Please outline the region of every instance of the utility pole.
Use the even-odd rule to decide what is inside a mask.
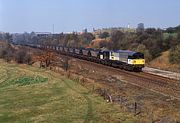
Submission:
[[[54,33],[54,23],[53,25],[53,35]]]

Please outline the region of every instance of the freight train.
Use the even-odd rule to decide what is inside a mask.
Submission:
[[[78,48],[62,46],[55,46],[49,45],[51,46],[29,44],[26,46],[43,49],[49,49],[61,54],[71,56],[77,58],[94,62],[118,68],[130,71],[141,71],[145,64],[144,54],[139,52],[135,52],[127,50],[104,50],[88,48]]]

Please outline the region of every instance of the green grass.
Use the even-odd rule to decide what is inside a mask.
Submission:
[[[12,85],[24,86],[27,85],[36,84],[40,83],[45,82],[49,79],[48,78],[44,78],[40,76],[34,76],[36,77],[30,76],[20,76],[20,77],[10,80],[6,80],[6,81],[0,84],[1,87],[4,87]]]
[[[136,119],[133,116],[123,112],[121,108],[115,105],[106,103],[102,98],[95,94],[93,94],[88,90],[76,82],[70,80],[56,73],[47,70],[30,67],[31,66],[12,64],[8,64],[0,60],[0,114],[0,123],[27,123],[31,122],[60,123],[90,123],[94,122],[95,123],[99,122],[108,123],[120,122],[127,123],[132,122]]]

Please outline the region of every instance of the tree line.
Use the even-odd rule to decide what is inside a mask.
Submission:
[[[124,33],[120,31],[115,31],[111,33],[113,34],[107,34],[107,32],[105,32],[99,37],[107,38],[109,35],[110,41],[105,40],[100,43],[98,48],[100,48],[104,47],[111,50],[120,50],[118,49],[125,50],[129,50],[141,52],[145,54],[145,57],[147,61],[150,61],[159,56],[163,52],[168,50],[170,51],[169,60],[172,63],[180,64],[180,26],[177,27],[173,28],[172,27],[165,30],[152,28],[148,28],[144,30],[136,32],[137,33],[127,33],[129,32]]]
[[[110,34],[109,32],[105,32],[101,33],[98,37],[103,40],[95,47],[92,46],[91,48],[105,48],[111,50],[129,50],[141,52],[145,54],[146,61],[150,61],[159,56],[163,52],[168,50],[170,51],[169,60],[171,63],[176,64],[180,64],[180,49],[180,26],[176,26],[178,27],[171,27],[166,29],[166,30],[151,28],[149,28],[135,32],[123,32],[119,30],[113,30]],[[42,37],[35,36],[35,33],[32,32],[30,37],[27,33],[24,36],[23,41],[19,42],[24,44],[29,43],[39,44],[50,45],[59,45],[73,47],[87,47],[91,46],[92,40],[97,39],[94,37],[97,37],[95,34],[87,32],[86,33],[78,34],[74,32],[75,33],[69,34],[65,34],[61,33],[61,34]],[[7,33],[5,37],[9,43],[12,41],[12,36],[8,34]],[[3,54],[5,54],[11,56],[10,54],[6,54],[7,51],[1,51],[3,56]],[[13,52],[10,48],[8,52]]]

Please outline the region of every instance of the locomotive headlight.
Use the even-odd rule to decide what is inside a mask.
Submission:
[[[136,60],[133,60],[133,64],[137,63],[136,62]]]

